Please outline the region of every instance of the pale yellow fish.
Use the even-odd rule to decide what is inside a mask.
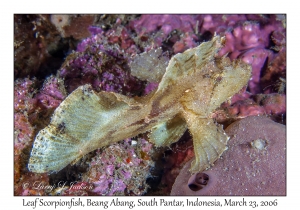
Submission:
[[[124,139],[136,136],[141,133],[149,132],[148,136],[150,141],[158,146],[166,146],[179,140],[187,128],[193,137],[195,159],[191,167],[191,172],[203,171],[211,166],[226,149],[226,145],[229,138],[225,133],[222,126],[215,124],[211,116],[218,107],[246,85],[251,75],[251,66],[245,64],[240,61],[230,61],[227,57],[215,58],[216,53],[222,46],[224,39],[216,35],[211,41],[202,43],[197,47],[175,55],[171,59],[157,89],[147,96],[132,98],[112,92],[94,92],[90,85],[80,86],[67,97],[54,112],[50,124],[39,132],[34,142],[28,166],[29,170],[36,173],[55,172],[78,160],[84,155],[96,149]]]

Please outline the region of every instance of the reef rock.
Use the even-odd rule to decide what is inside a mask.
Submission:
[[[228,149],[211,169],[191,175],[189,171],[191,160],[183,167],[172,188],[171,195],[262,195],[286,195],[286,129],[284,125],[276,123],[266,117],[260,116],[252,116],[233,123],[227,127],[226,132],[231,138],[228,142]]]

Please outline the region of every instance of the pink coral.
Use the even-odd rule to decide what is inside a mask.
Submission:
[[[268,60],[272,60],[273,58],[273,54],[270,50],[264,49],[251,49],[243,54],[242,56],[241,54],[241,59],[246,63],[251,65],[252,67],[252,77],[250,81],[249,82],[249,88],[252,94],[253,93],[257,93],[261,92],[262,87],[261,89],[260,81],[261,71],[263,67]]]
[[[37,100],[33,98],[35,91],[36,80],[31,80],[27,78],[23,79],[19,79],[15,82],[14,89],[14,124],[15,146],[15,155],[19,155],[22,154],[23,149],[30,145],[32,143],[34,135],[34,129],[29,120],[29,115],[34,112],[35,108],[36,108]]]
[[[82,41],[77,48],[79,52],[74,52],[67,57],[65,62],[59,71],[60,76],[65,79],[67,90],[70,93],[79,86],[89,83],[92,84],[93,88],[98,91],[102,90],[122,93],[127,94],[131,93],[133,95],[138,94],[141,90],[143,86],[142,82],[131,76],[127,64],[127,55],[124,51],[118,44],[111,45],[103,33],[99,33]],[[122,29],[121,33],[123,33]]]
[[[227,109],[228,113],[231,117],[232,118],[236,117],[237,118],[244,118],[248,116],[252,116],[261,115],[265,114],[265,110],[264,108],[260,106],[252,100],[250,99],[246,100],[242,100],[237,102],[232,105]]]
[[[33,184],[38,182],[43,185],[49,185],[49,179],[48,175],[44,174],[36,174],[27,172],[27,159],[30,148],[32,144],[35,132],[34,128],[31,124],[28,119],[27,113],[22,113],[18,112],[14,114],[14,134],[15,138],[14,145],[14,195],[47,195],[48,190],[44,188],[39,188],[33,185]]]
[[[265,64],[265,62],[269,61],[273,59],[273,52],[265,48],[271,43],[269,37],[272,31],[276,29],[273,25],[268,25],[262,28],[260,24],[256,22],[245,22],[242,26],[238,26],[233,29],[233,31],[225,33],[226,41],[225,46],[219,51],[219,55],[222,56],[228,53],[231,59],[235,59],[239,57],[246,63],[252,65],[252,78],[249,83],[249,88],[252,93],[257,93],[261,92],[260,81],[261,70]]]
[[[25,112],[29,113],[33,112],[34,109],[37,101],[33,97],[35,93],[36,80],[35,79],[31,80],[27,78],[23,79],[19,79],[15,81],[14,88],[14,111],[17,112]]]
[[[173,46],[174,53],[180,53],[188,49],[198,46],[197,42],[198,38],[195,34],[191,33],[184,33],[181,37],[179,41],[176,42]]]
[[[139,43],[145,51],[151,49],[160,47],[166,44],[166,46],[176,44],[173,46],[175,53],[180,52],[197,45],[199,28],[200,28],[202,15],[142,15],[139,19],[131,21],[129,24],[129,28],[135,31],[140,39]],[[183,37],[180,36],[183,35]]]
[[[14,145],[15,147],[15,155],[19,155],[22,154],[22,150],[27,147],[31,145],[33,140],[34,134],[34,129],[33,127],[28,120],[28,118],[27,114],[19,113],[15,113],[14,118],[14,123],[15,121],[14,127],[15,133],[14,131],[15,139]]]
[[[30,80],[27,78],[23,79],[19,79],[15,81],[14,90],[14,158],[15,162],[14,167],[14,180],[15,184],[20,183],[22,179],[20,178],[23,176],[22,172],[24,171],[25,165],[25,161],[22,157],[28,153],[28,150],[32,144],[35,132],[34,130],[34,126],[30,123],[29,118],[29,114],[33,113],[36,107],[36,101],[33,97],[35,90],[35,80]]]
[[[49,186],[49,177],[45,174],[39,174],[29,173],[27,169],[27,164],[28,158],[33,141],[36,132],[35,128],[41,123],[42,114],[46,119],[50,114],[65,97],[65,93],[58,88],[63,86],[58,83],[58,79],[54,77],[50,77],[45,83],[42,89],[38,92],[36,89],[38,83],[36,79],[29,80],[28,78],[16,80],[14,90],[14,133],[15,137],[14,148],[14,158],[15,162],[14,167],[14,171],[15,195],[47,195],[51,190],[42,186]],[[47,106],[42,102],[47,98]],[[42,187],[35,186],[35,184],[39,184]]]
[[[280,115],[285,113],[286,111],[286,95],[282,94],[274,93],[270,94],[259,94],[254,96],[254,98],[257,104],[259,104],[264,108],[265,112],[265,114],[272,115]]]
[[[285,124],[286,102],[286,96],[283,94],[274,93],[270,94],[262,94],[250,95],[246,92],[235,95],[230,103],[224,103],[221,108],[214,112],[213,117],[220,123],[227,125],[235,120],[248,117],[249,116],[265,115],[269,116],[273,120]]]
[[[197,22],[197,20],[202,16],[200,15],[142,15],[140,19],[132,21],[129,26],[134,29],[139,34],[137,35],[141,36],[145,33],[150,33],[160,28],[160,30],[164,33],[165,39],[169,33],[176,29],[178,29],[182,31],[183,32],[191,32],[195,31],[194,25],[195,26]]]
[[[213,15],[207,14],[203,16],[203,22],[201,28],[201,33],[205,33],[209,31],[212,34],[216,33],[221,34],[225,32],[228,28],[236,26],[239,23],[246,21],[247,19],[246,15],[233,15],[235,14],[229,15]]]
[[[63,81],[59,78],[52,76],[50,76],[44,83],[43,87],[42,88],[35,98],[36,98],[40,106],[41,106],[45,109],[54,109],[63,101],[66,96],[66,90],[65,90]]]
[[[237,58],[244,50],[248,50],[254,48],[264,48],[268,46],[269,44],[269,37],[272,31],[276,30],[273,26],[269,26],[262,29],[259,23],[255,22],[245,22],[243,25],[235,27],[233,30],[225,33],[226,41],[226,43],[224,47],[220,50],[219,55],[223,55],[227,53],[230,53],[230,58],[233,59]]]
[[[135,48],[135,43],[131,37],[129,32],[126,28],[122,26],[119,26],[115,29],[111,29],[106,32],[105,35],[108,39],[108,43],[113,44],[118,44],[122,50],[126,50],[124,51],[130,50],[131,47]],[[138,50],[136,49],[135,49],[136,51]]]
[[[88,172],[83,175],[83,181],[93,183],[94,187],[92,192],[99,195],[143,195],[147,190],[148,186],[145,181],[149,174],[150,167],[153,163],[149,155],[152,151],[152,145],[143,139],[139,139],[138,141],[128,139],[123,142],[111,145],[102,151],[98,150],[96,156],[92,160]]]
[[[228,107],[226,109],[227,114],[229,114],[231,118],[244,118],[248,116],[261,115],[280,115],[285,113],[286,111],[286,96],[281,94],[277,94],[276,93],[272,94],[260,94],[252,96],[253,99],[240,100],[232,104]]]

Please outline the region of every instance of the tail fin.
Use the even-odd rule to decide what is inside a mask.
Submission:
[[[39,173],[59,171],[70,163],[80,159],[84,155],[91,151],[111,143],[114,141],[123,139],[108,139],[109,131],[114,132],[114,123],[130,106],[127,104],[136,102],[117,94],[104,92],[97,95],[92,89],[90,85],[85,85],[78,88],[69,95],[60,105],[55,111],[49,125],[40,131],[36,137],[31,153],[28,168],[30,171]]]
[[[78,139],[73,138],[71,139],[65,136],[56,129],[53,125],[49,125],[38,133],[35,140],[32,151],[31,152],[31,156],[29,161],[28,168],[30,171],[38,173],[51,172],[59,171],[75,159],[79,159],[81,157],[80,150],[79,146],[80,142]]]
[[[226,145],[229,138],[224,131],[220,125],[216,125],[212,119],[202,119],[198,116],[192,113],[185,112],[185,117],[187,121],[189,131],[190,131],[193,137],[194,148],[195,156],[195,160],[192,162],[190,172],[194,173],[203,171],[212,166],[214,163],[222,154],[227,148]]]
[[[192,162],[190,171],[193,173],[205,170],[213,166],[215,161],[219,159],[222,154],[227,148],[227,142],[229,138],[224,131],[220,125],[215,125],[212,119],[207,120],[203,120],[203,122],[201,122],[207,126],[199,127],[203,129],[197,129],[197,133],[192,132],[194,145],[195,156],[195,160]],[[199,139],[199,133],[202,136]]]

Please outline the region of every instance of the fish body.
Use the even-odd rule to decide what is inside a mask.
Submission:
[[[103,91],[98,93],[94,92],[90,85],[80,86],[63,101],[55,111],[49,125],[38,133],[35,140],[28,166],[29,170],[36,173],[53,172],[59,171],[69,164],[78,160],[84,155],[96,149],[124,139],[136,136],[141,133],[148,132],[149,141],[158,146],[166,146],[179,140],[187,128],[193,137],[195,159],[191,167],[191,172],[203,171],[211,166],[226,149],[228,138],[221,126],[216,124],[211,117],[214,110],[245,86],[251,76],[251,66],[245,64],[240,61],[231,62],[227,57],[216,58],[215,55],[225,40],[216,35],[211,41],[203,43],[197,47],[175,55],[171,59],[165,73],[161,79],[158,87],[154,92],[147,96],[131,98],[117,93]]]

